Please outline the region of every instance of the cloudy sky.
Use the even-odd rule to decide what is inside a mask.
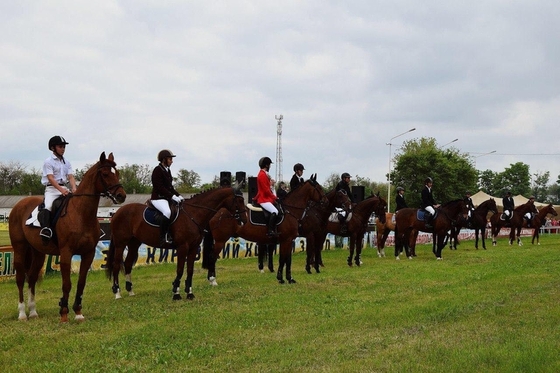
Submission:
[[[550,171],[552,182],[560,172],[558,141],[560,109],[560,4],[557,0],[416,1],[408,0],[382,1],[172,1],[53,0],[49,1],[0,1],[0,162],[17,161],[37,170],[48,155],[47,139],[60,133],[70,143],[66,154],[75,169],[95,162],[102,151],[113,152],[118,164],[157,164],[156,153],[167,147],[177,154],[172,170],[195,170],[206,183],[222,170],[243,171],[256,176],[258,159],[266,155],[276,159],[277,129],[276,115],[283,114],[282,150],[284,179],[290,179],[294,162],[305,164],[305,177],[316,172],[321,183],[333,173],[347,172],[376,181],[387,181],[390,138],[416,127],[415,131],[391,140],[393,156],[404,140],[433,136],[441,146],[457,138],[451,145],[476,157],[476,168],[500,172],[514,162],[529,163],[531,173]]]

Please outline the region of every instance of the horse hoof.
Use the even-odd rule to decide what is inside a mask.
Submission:
[[[39,317],[38,313],[35,311],[30,311],[29,315],[29,319],[35,319]]]
[[[306,272],[309,274],[312,274],[312,272],[310,268],[306,268]]]
[[[291,278],[293,279],[289,279],[288,283],[291,284],[295,284],[296,283],[295,279]]]
[[[181,300],[182,298],[180,294],[174,294],[173,296],[173,300]]]
[[[264,269],[260,269],[260,273],[264,273]]]
[[[28,319],[26,315],[25,314],[21,314],[18,316],[18,320],[21,321],[27,321]]]
[[[85,317],[81,314],[77,314],[75,317],[75,321],[81,322],[85,321]]]
[[[411,260],[413,259],[413,256],[409,256],[408,259]]]
[[[195,297],[193,293],[189,293],[188,295],[187,293],[187,300],[194,300]]]
[[[285,281],[283,279],[279,279],[278,282],[280,284],[285,284]]]
[[[135,293],[132,291],[130,291],[129,294],[129,296],[135,296]]]
[[[436,260],[442,260],[442,257],[437,257]]]
[[[398,256],[395,257],[396,260],[400,260],[400,257]]]

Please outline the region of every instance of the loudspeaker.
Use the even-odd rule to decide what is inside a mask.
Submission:
[[[227,171],[221,171],[220,174],[220,186],[231,186],[231,172]]]
[[[242,171],[237,171],[235,175],[235,179],[239,186],[240,184],[241,188],[244,188],[246,181],[246,172]]]
[[[355,203],[358,203],[364,200],[365,194],[365,187],[363,186],[352,186],[352,196]]]
[[[256,196],[257,192],[257,178],[255,177],[249,177],[248,180],[248,203],[251,203],[254,197]]]

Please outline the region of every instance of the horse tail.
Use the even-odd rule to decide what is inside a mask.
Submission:
[[[113,239],[111,239],[108,250],[105,252],[106,256],[106,263],[105,270],[107,278],[110,280],[112,279],[114,261],[115,253],[115,245]]]
[[[209,229],[204,235],[203,243],[203,247],[202,268],[205,269],[209,269],[209,264],[210,266],[213,260],[213,253],[214,241],[212,233]]]

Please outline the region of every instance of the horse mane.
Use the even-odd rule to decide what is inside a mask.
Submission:
[[[99,161],[92,165],[84,174],[77,186],[77,191],[83,183],[84,186],[91,184],[93,184],[93,181],[90,182],[90,179],[93,179],[100,166],[104,163],[109,163],[110,168],[111,167],[116,167],[116,163],[105,156],[105,152],[102,152]]]

